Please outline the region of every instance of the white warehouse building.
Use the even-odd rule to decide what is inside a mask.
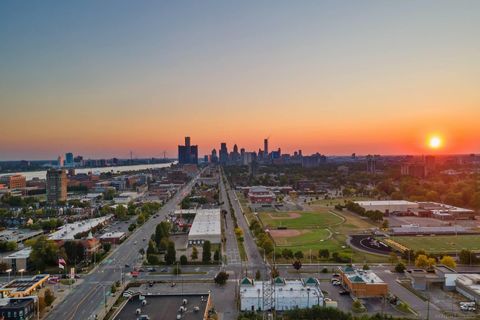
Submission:
[[[199,209],[197,211],[189,232],[188,237],[188,245],[198,245],[202,244],[207,240],[214,244],[221,244],[221,230],[220,209]]]
[[[308,308],[317,305],[324,306],[324,297],[320,289],[318,280],[314,278],[310,278],[299,280],[286,280],[280,277],[274,279],[273,283],[261,281],[254,281],[253,279],[243,278],[240,282],[239,291],[240,289],[240,311],[268,310],[273,308],[279,311],[300,308]],[[271,307],[263,298],[263,290],[267,291],[271,287]]]
[[[419,208],[419,203],[402,200],[381,200],[379,201],[354,201],[363,208],[368,211],[373,211],[377,210],[384,213],[401,212],[414,211]]]

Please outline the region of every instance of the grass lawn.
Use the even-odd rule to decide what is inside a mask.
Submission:
[[[258,214],[265,227],[269,228],[286,227],[292,229],[308,229],[325,228],[336,224],[343,223],[341,217],[334,215],[327,209],[324,209],[311,212],[304,212],[300,211],[294,212],[262,212]]]
[[[423,250],[429,253],[453,253],[465,249],[477,251],[480,251],[480,237],[477,235],[450,235],[448,236],[402,236],[392,237],[393,240],[413,250]]]

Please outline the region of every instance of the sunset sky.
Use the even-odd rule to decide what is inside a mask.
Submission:
[[[271,148],[281,147],[284,152],[302,149],[304,153],[345,154],[420,154],[428,152],[428,138],[433,135],[441,136],[443,143],[436,153],[461,153],[480,152],[480,1],[357,1],[74,1],[6,1],[0,1],[0,160],[19,159],[50,159],[69,151],[89,157],[127,157],[131,149],[136,157],[167,156],[176,157],[176,146],[189,134],[203,156],[225,140],[230,148],[236,143],[248,150],[259,150],[265,137],[270,136]]]

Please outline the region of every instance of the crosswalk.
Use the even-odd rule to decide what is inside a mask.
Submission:
[[[240,265],[241,263],[241,258],[239,252],[237,248],[227,248],[226,250],[227,260],[227,264],[230,265]]]

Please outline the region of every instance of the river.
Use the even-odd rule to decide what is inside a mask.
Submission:
[[[91,173],[97,174],[109,172],[113,172],[115,173],[123,171],[139,171],[143,170],[169,167],[177,161],[170,163],[144,164],[138,165],[113,166],[107,167],[83,168],[75,168],[75,174],[93,172]],[[35,178],[44,179],[46,178],[46,169],[41,171],[20,172],[14,173],[10,173],[0,174],[0,176],[15,174],[19,174],[25,176],[27,180],[31,180]]]

